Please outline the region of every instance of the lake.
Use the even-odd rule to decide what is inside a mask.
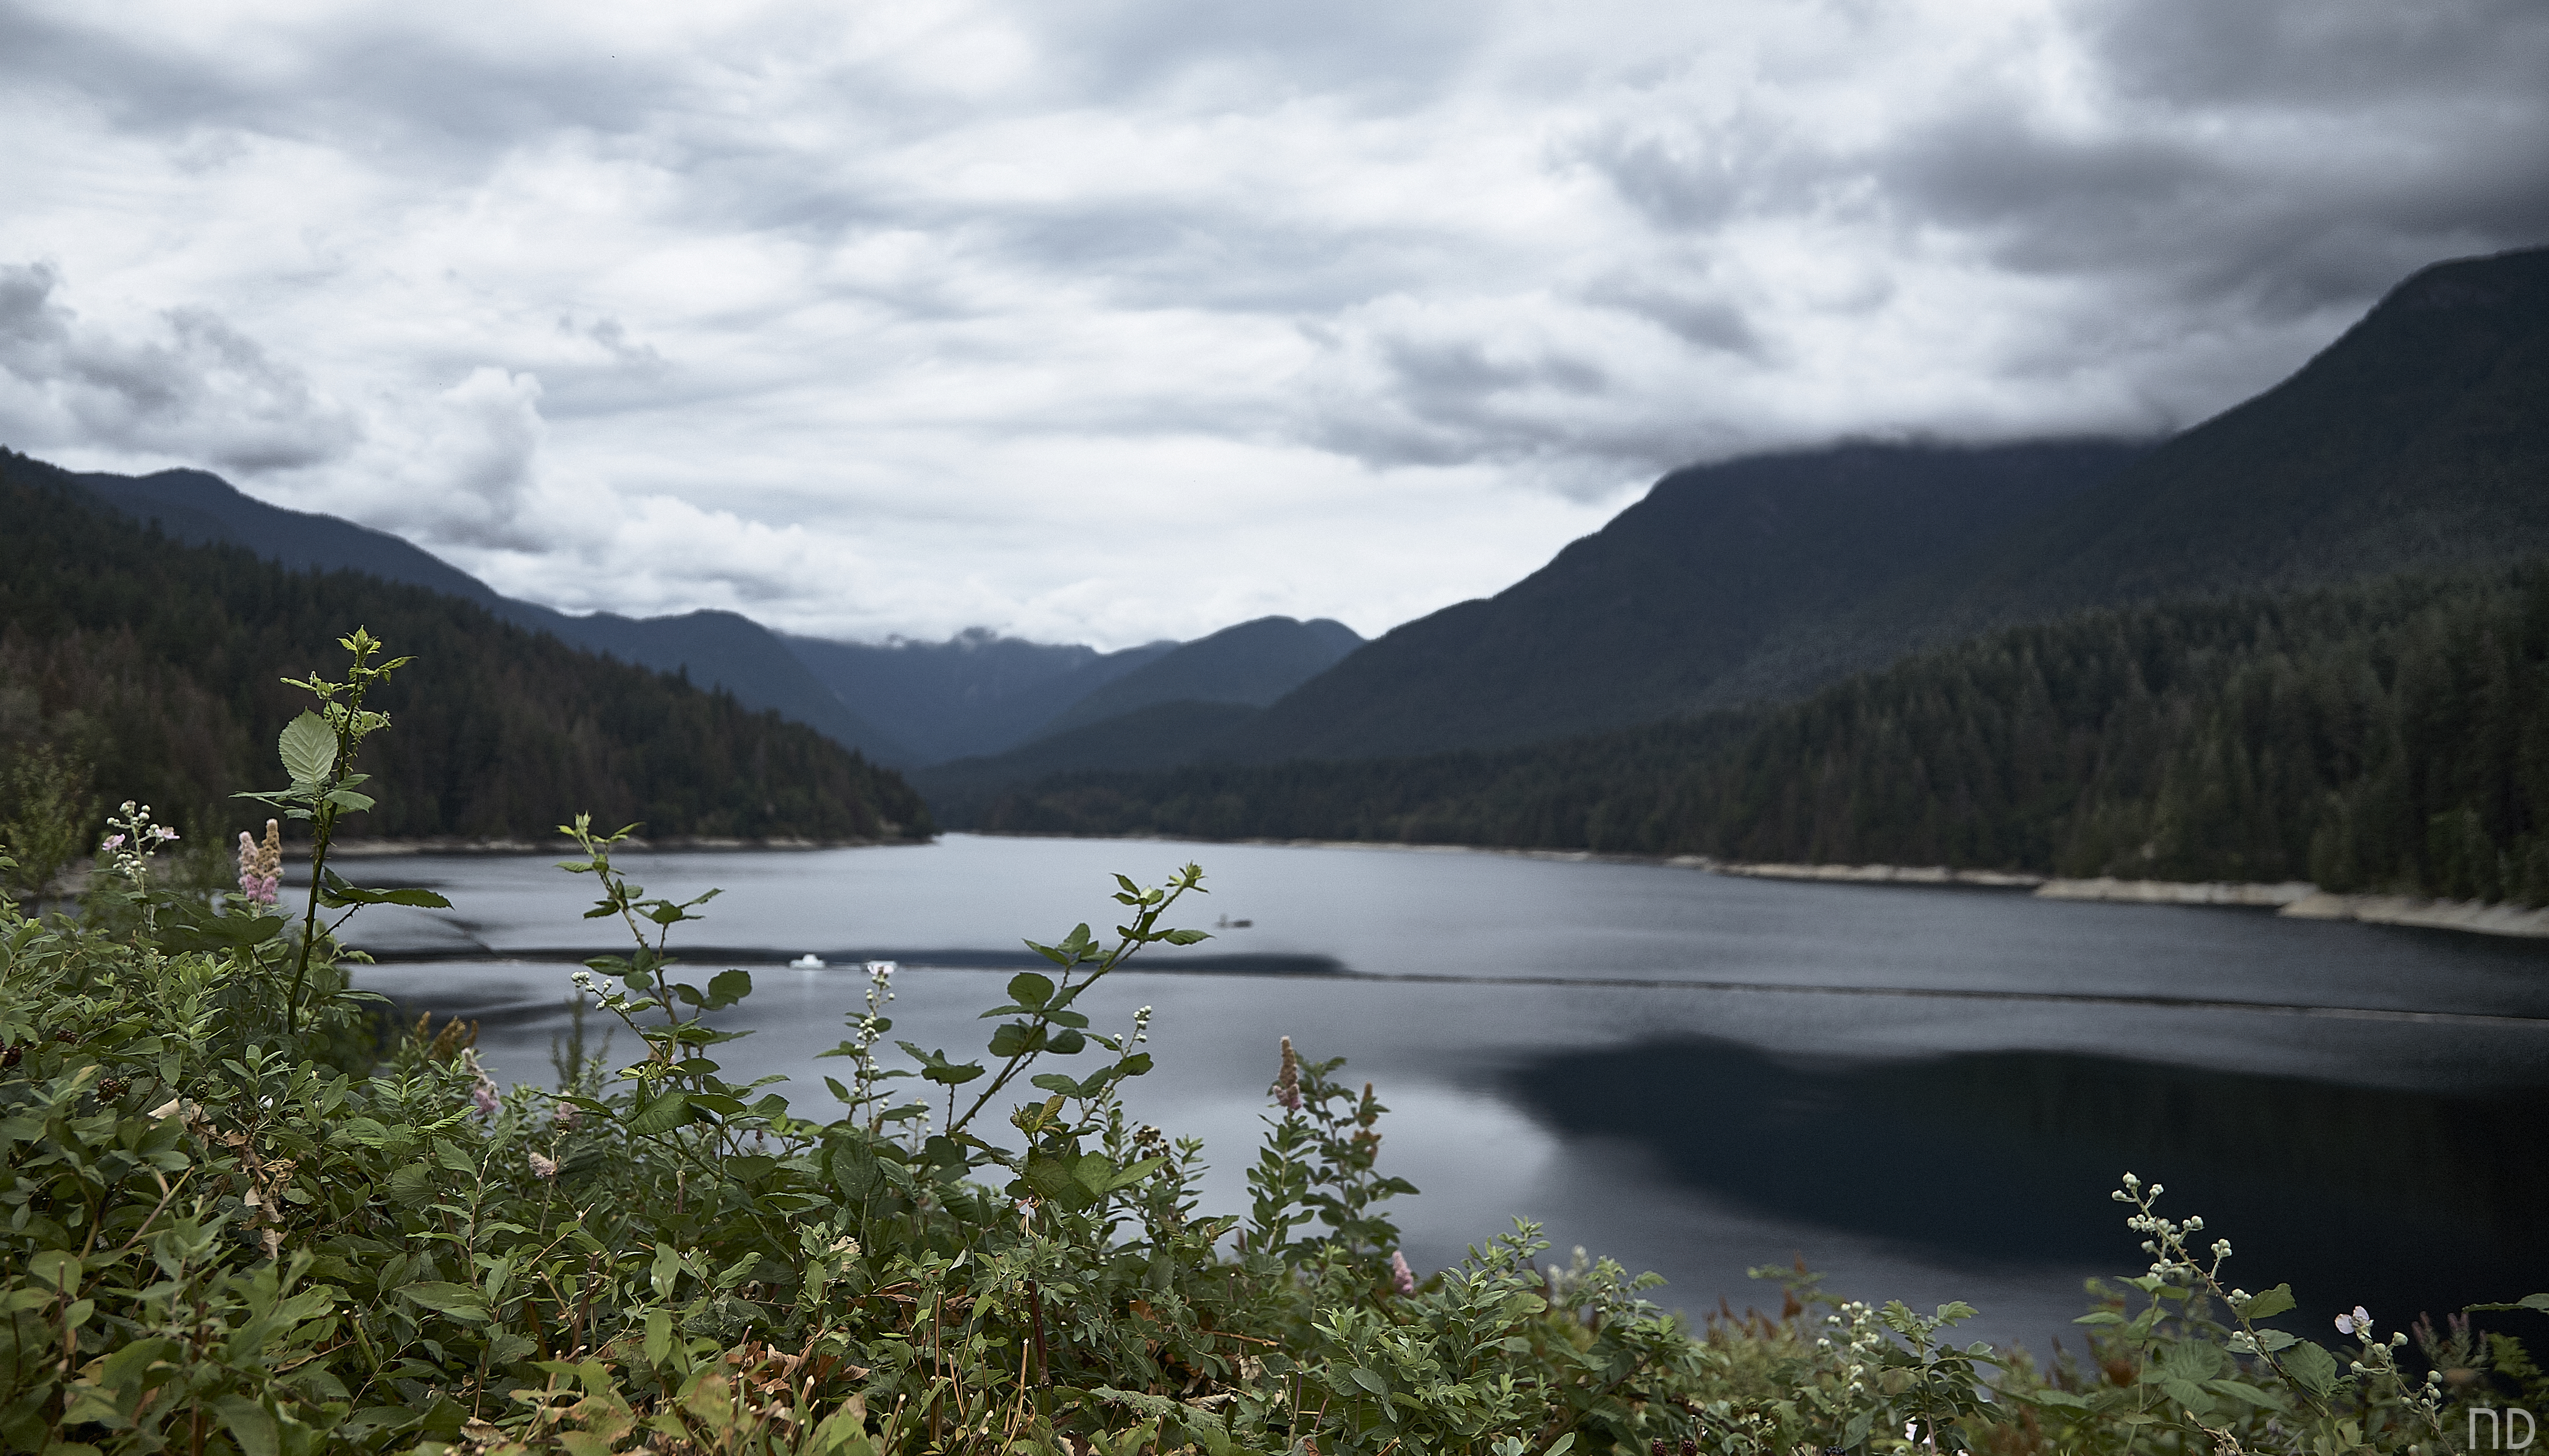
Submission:
[[[1149,884],[1195,859],[1210,891],[1175,922],[1216,931],[1196,948],[1149,950],[1080,1004],[1107,1030],[1150,1004],[1156,1071],[1127,1086],[1133,1111],[1173,1133],[1206,1139],[1209,1209],[1239,1212],[1281,1034],[1380,1090],[1384,1166],[1425,1190],[1394,1209],[1414,1264],[1437,1267],[1523,1215],[1542,1221],[1558,1260],[1575,1244],[1668,1279],[1657,1299],[1692,1311],[1779,1300],[1745,1271],[1802,1257],[1848,1297],[1978,1306],[1977,1335],[2043,1345],[2085,1308],[2081,1281],[2146,1264],[2109,1192],[2126,1169],[2170,1187],[2163,1212],[2198,1213],[2238,1250],[2224,1277],[2253,1289],[2291,1280],[2307,1313],[2366,1304],[2386,1322],[2549,1289],[2549,1244],[2537,1222],[2549,1180],[2549,945],[2439,932],[2282,919],[2257,911],[2044,902],[2007,891],[1763,882],[1659,865],[1463,851],[949,836],[928,847],[630,854],[624,867],[654,895],[724,891],[673,945],[699,971],[751,970],[757,993],[718,1022],[757,1033],[718,1052],[731,1081],[778,1072],[801,1115],[830,1116],[816,1052],[837,1043],[865,986],[860,961],[898,960],[894,1037],[977,1056],[1007,975],[1040,963],[1019,941],[1116,923],[1112,872]],[[538,857],[415,855],[348,863],[358,883],[431,885],[453,900],[451,912],[371,909],[347,932],[384,959],[356,979],[410,1006],[482,1019],[481,1055],[505,1078],[546,1085],[577,959],[627,947],[582,916],[595,885]]]

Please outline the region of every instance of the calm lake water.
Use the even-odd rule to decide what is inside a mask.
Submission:
[[[1522,1215],[1542,1221],[1559,1259],[1573,1244],[1666,1276],[1662,1301],[1692,1310],[1778,1301],[1746,1268],[1802,1257],[1850,1297],[1979,1306],[1978,1335],[2042,1345],[2082,1310],[2085,1277],[2136,1273],[2145,1261],[2108,1193],[2125,1169],[2169,1186],[2165,1209],[2200,1213],[2239,1250],[2227,1273],[2251,1289],[2290,1279],[2309,1312],[2366,1304],[2388,1322],[2548,1289],[2549,946],[2274,916],[2253,911],[2050,903],[2005,892],[1771,883],[1662,866],[1446,851],[950,836],[929,847],[630,855],[625,864],[652,894],[724,893],[687,932],[694,969],[748,968],[757,994],[720,1022],[758,1034],[719,1050],[729,1078],[784,1073],[801,1114],[829,1116],[816,1053],[840,1039],[870,957],[899,960],[895,1037],[976,1055],[1007,975],[1039,962],[1018,942],[1115,922],[1111,872],[1152,884],[1192,858],[1211,889],[1180,922],[1249,922],[1189,950],[1148,952],[1081,1005],[1105,1028],[1152,1004],[1157,1071],[1127,1088],[1138,1115],[1208,1145],[1210,1208],[1239,1211],[1280,1034],[1379,1085],[1385,1165],[1425,1190],[1396,1209],[1414,1263],[1436,1267]],[[357,881],[439,888],[452,912],[365,911],[350,935],[390,959],[358,979],[412,1006],[483,1018],[482,1054],[504,1077],[545,1084],[578,958],[626,948],[582,915],[594,885],[537,857],[409,856],[363,862]],[[786,967],[810,952],[834,969]]]

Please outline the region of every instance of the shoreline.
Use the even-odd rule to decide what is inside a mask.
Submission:
[[[1264,837],[1227,840],[1194,840],[1155,834],[1099,835],[1031,834],[960,829],[984,837],[1111,839],[1128,842],[1223,843],[1277,847],[1384,849],[1405,852],[1497,854],[1562,862],[1638,864],[1691,869],[1731,877],[1824,884],[1890,885],[2029,892],[2033,898],[2065,902],[2265,910],[2297,920],[2346,921],[2407,928],[2436,929],[2522,939],[2549,939],[2549,909],[2380,894],[2338,895],[2302,880],[2273,883],[2126,880],[2114,877],[2071,878],[2017,872],[1877,864],[1856,865],[1728,861],[1692,854],[1666,856],[1534,847]]]
[[[577,843],[567,838],[477,838],[437,836],[422,838],[340,840],[330,845],[330,859],[386,857],[417,854],[483,855],[577,853]],[[630,837],[614,847],[614,853],[766,850],[815,850],[858,847],[921,846],[928,840],[856,838],[824,839],[791,836],[756,838],[708,836]],[[308,856],[308,841],[286,844],[287,850],[298,849],[304,862]]]

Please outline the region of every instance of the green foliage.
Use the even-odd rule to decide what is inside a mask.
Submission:
[[[1158,775],[1071,775],[1010,796],[986,814],[985,826],[1014,830],[1457,842],[1779,861],[1923,864],[2180,880],[2313,880],[2335,891],[2416,891],[2463,899],[2549,903],[2549,565],[2472,575],[2401,578],[2340,590],[2103,611],[1946,648],[1833,687],[1802,703],[1522,749],[1365,763],[1196,767]]]
[[[276,737],[309,704],[286,680],[308,675],[310,649],[356,621],[438,664],[430,692],[403,680],[383,684],[369,703],[402,726],[372,751],[363,832],[388,837],[530,837],[585,810],[615,824],[641,820],[651,834],[886,840],[931,833],[927,811],[903,781],[797,724],[741,708],[734,700],[510,626],[466,601],[354,573],[290,571],[236,545],[184,545],[108,513],[23,456],[0,454],[0,823],[30,815],[28,791],[10,784],[32,755],[49,752],[71,770],[38,821],[75,823],[78,851],[94,847],[98,807],[129,796],[155,806],[192,840],[209,844],[235,828],[222,803],[266,779]],[[33,841],[12,852],[34,871]]]
[[[2226,1243],[2190,1255],[2200,1218],[2171,1223],[2129,1174],[2120,1194],[2153,1263],[2089,1314],[2090,1354],[2042,1374],[2021,1354],[1945,1338],[1970,1310],[1837,1302],[1800,1270],[1781,1312],[1690,1324],[1645,1298],[1655,1282],[1603,1259],[1543,1268],[1528,1224],[1419,1282],[1382,1208],[1411,1187],[1378,1171],[1378,1098],[1283,1046],[1248,1219],[1200,1212],[1201,1147],[1131,1119],[1120,1090],[1150,1069],[1148,1009],[1108,1030],[1078,1009],[1088,990],[1148,946],[1203,939],[1165,921],[1203,881],[1191,864],[1156,888],[1116,879],[1120,924],[1031,944],[1054,968],[1013,977],[981,1060],[908,1047],[918,1068],[881,1066],[892,978],[880,969],[840,1047],[839,1115],[817,1121],[763,1085],[723,1079],[714,1014],[752,995],[748,973],[690,974],[669,941],[707,903],[650,897],[612,858],[624,834],[569,825],[599,893],[589,916],[623,925],[629,952],[589,962],[580,989],[645,1048],[626,1066],[565,1052],[558,1090],[498,1089],[457,1027],[420,1023],[379,1058],[318,908],[352,914],[385,898],[316,869],[298,933],[251,892],[213,901],[148,867],[147,811],[127,806],[128,844],[80,921],[34,922],[0,906],[0,1445],[54,1456],[181,1450],[195,1456],[342,1452],[1033,1453],[1037,1456],[1625,1452],[2126,1451],[2452,1449],[2455,1412],[2541,1385],[2525,1350],[2463,1319],[2423,1341],[2435,1371],[2419,1384],[2357,1310],[2347,1357],[2265,1323],[2293,1299],[2221,1288]],[[292,786],[262,798],[322,820],[370,733],[357,675],[304,685],[337,710],[278,746]]]

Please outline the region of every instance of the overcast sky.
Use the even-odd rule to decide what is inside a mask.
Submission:
[[[1368,633],[1518,579],[1676,464],[1851,436],[1993,439],[2055,432],[2150,433],[2195,422],[2286,374],[2421,263],[2549,241],[2549,7],[2536,0],[2118,0],[2114,3],[1496,0],[914,0],[859,4],[0,2],[0,443],[87,469],[204,465],[263,499],[394,530],[510,592],[575,610],[737,609],[776,626],[847,637],[941,636],[966,625],[1108,645],[1199,633],[1257,615],[1335,616]]]

